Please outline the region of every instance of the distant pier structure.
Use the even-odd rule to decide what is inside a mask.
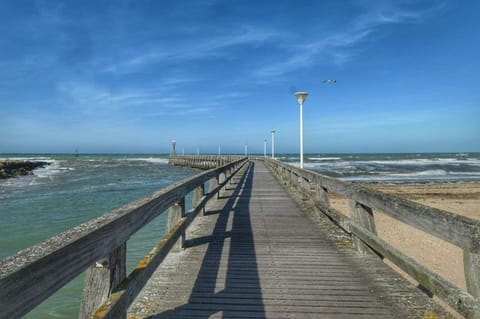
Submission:
[[[222,166],[226,164],[242,158],[242,156],[226,155],[178,155],[174,154],[169,157],[169,164],[177,166],[182,166],[201,169],[210,169]]]
[[[175,318],[330,318],[334,319],[383,318],[454,318],[444,305],[466,318],[480,318],[480,226],[478,221],[289,165],[273,159],[231,156],[180,156],[172,154],[170,164],[204,169],[199,173],[26,249],[0,262],[0,318],[21,318],[69,282],[86,271],[86,277],[79,318],[146,319]],[[460,248],[463,252],[467,290],[462,290],[407,256],[377,235],[375,221],[377,211]],[[149,254],[142,259],[131,273],[127,274],[125,263],[128,238],[163,213],[168,213],[168,224],[166,232]],[[330,207],[329,197],[333,192],[349,199],[349,217]],[[410,281],[391,268],[391,264],[410,277]]]

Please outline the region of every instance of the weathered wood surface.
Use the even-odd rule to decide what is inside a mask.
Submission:
[[[373,209],[380,210],[385,214],[420,230],[428,233],[462,248],[472,252],[480,252],[480,221],[435,208],[430,207],[420,204],[389,194],[374,190],[309,171],[300,169],[284,163],[267,159],[266,162],[278,175],[282,175],[285,180],[292,179],[291,175],[294,175],[293,179],[300,177],[309,181],[317,184],[331,192],[339,194]]]
[[[229,168],[237,165],[244,160],[239,160],[222,167],[202,173],[166,188],[72,229],[39,244],[33,246],[0,261],[0,318],[18,318],[24,315],[97,261],[109,255],[113,250],[122,245],[136,232],[165,211],[169,207],[183,199],[187,193]]]
[[[105,300],[109,297],[126,277],[126,243],[114,250],[107,258],[97,261],[95,265],[87,270],[85,279],[81,307],[80,305],[79,319],[87,319],[91,317]],[[126,312],[125,315],[118,318],[119,319],[126,319]]]
[[[449,305],[467,318],[479,318],[480,310],[480,303],[471,295],[463,291],[438,275],[418,263],[413,259],[407,256],[389,244],[375,236],[370,232],[352,223],[350,227],[355,236],[360,239],[370,247],[383,256],[387,258],[408,274],[417,280],[421,284],[423,288],[442,299]]]
[[[377,233],[372,209],[352,200],[349,200],[349,206],[350,214],[352,217],[352,222],[374,235],[377,235]],[[372,252],[370,248],[357,237],[354,237],[354,243],[356,248],[359,252],[363,254]]]
[[[474,297],[478,297],[480,284],[480,259],[476,253],[471,251],[478,243],[471,242],[479,232],[478,222],[464,217],[411,202],[407,200],[334,179],[313,172],[305,171],[276,161],[266,160],[267,164],[277,176],[279,180],[283,181],[293,190],[307,197],[313,204],[316,210],[326,215],[340,227],[353,236],[354,243],[360,253],[372,252],[378,256],[387,258],[419,282],[420,287],[429,294],[437,296],[467,318],[480,318],[480,301]],[[377,237],[373,211],[372,207],[380,210],[384,213],[419,229],[458,245],[464,249],[465,276],[467,283],[468,293],[460,289],[426,268]],[[311,193],[311,187],[318,188],[317,184],[327,187],[327,191],[336,192],[348,198],[351,218],[344,216],[332,208],[328,208],[328,201],[320,198],[316,192]],[[438,234],[439,229],[446,226],[446,221],[453,221],[451,234]],[[464,226],[471,230],[466,237],[459,233],[458,225]],[[305,185],[305,181],[310,182],[310,193]],[[292,178],[303,182],[291,184]],[[437,221],[442,225],[437,228],[433,226]],[[414,217],[418,217],[417,223]]]
[[[227,155],[171,155],[169,158],[169,164],[180,166],[185,166],[193,168],[204,169],[210,169],[222,166],[228,163],[238,160],[243,157],[239,156]]]
[[[257,162],[248,169],[242,177],[235,177],[235,183],[229,186],[222,197],[208,206],[205,216],[194,221],[192,232],[187,234],[186,250],[169,256],[154,274],[130,310],[130,315],[136,318],[160,319],[171,318],[374,318],[415,318],[401,315],[383,300],[350,259],[343,252],[339,252],[327,236],[318,230],[271,175],[261,162]],[[421,314],[431,305],[422,302],[425,308],[421,311],[421,306],[414,305]],[[378,263],[388,268],[377,258]],[[407,293],[402,289],[400,295]],[[368,256],[361,260],[370,260]]]
[[[204,209],[209,200],[216,197],[223,185],[219,184],[217,187],[200,199],[198,204],[194,207],[183,217],[178,219],[179,215],[183,215],[182,203],[173,209],[173,213],[169,220],[168,231],[166,235],[142,261],[137,266],[134,271],[130,274],[126,280],[122,282],[114,294],[111,295],[100,307],[92,317],[96,319],[115,319],[120,318],[125,314],[125,310],[132,302],[151,277],[156,268],[160,265],[174,247],[185,234],[188,227]],[[235,169],[235,173],[245,167],[245,161]]]

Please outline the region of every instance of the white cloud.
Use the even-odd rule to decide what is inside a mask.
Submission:
[[[75,109],[79,112],[86,114],[98,114],[107,113],[132,109],[139,109],[155,107],[173,109],[184,109],[190,107],[183,97],[177,94],[156,89],[147,89],[143,90],[133,89],[119,89],[115,90],[83,83],[71,82],[69,83],[64,83],[59,86],[59,90],[64,99],[68,101],[71,109]]]
[[[341,65],[351,60],[355,55],[357,50],[356,47],[367,39],[371,37],[374,32],[387,25],[406,23],[417,23],[423,21],[426,17],[431,15],[438,11],[442,6],[436,7],[421,11],[410,11],[398,7],[389,2],[370,2],[370,6],[366,7],[366,12],[359,16],[344,28],[332,33],[323,35],[316,39],[310,40],[308,44],[293,46],[288,46],[286,57],[266,65],[256,70],[254,74],[258,82],[269,82],[276,79],[281,78],[282,75],[298,70],[326,61],[330,61],[336,64]]]
[[[144,68],[152,64],[172,64],[198,60],[214,57],[229,56],[225,50],[235,46],[250,45],[259,45],[277,36],[276,32],[251,26],[243,26],[239,31],[231,33],[215,34],[201,34],[193,38],[178,36],[176,40],[168,43],[158,43],[152,44],[150,48],[141,52],[136,52],[104,67],[103,71],[108,73],[121,74],[135,72]]]

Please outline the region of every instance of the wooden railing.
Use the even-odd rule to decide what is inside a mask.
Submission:
[[[169,158],[169,164],[180,166],[184,166],[193,168],[206,169],[211,169],[217,167],[219,167],[242,158],[242,156],[232,155],[171,155]]]
[[[284,185],[301,194],[312,201],[317,209],[326,215],[335,223],[352,236],[355,246],[360,253],[373,252],[383,258],[387,258],[417,281],[425,289],[433,295],[437,296],[461,314],[467,318],[480,318],[480,238],[480,221],[472,219],[423,205],[395,196],[387,194],[289,165],[272,159],[265,159],[266,164],[274,174]],[[464,255],[464,269],[468,292],[462,290],[401,252],[377,236],[373,210],[377,210],[397,220],[436,237],[446,241],[463,249]],[[331,191],[349,199],[350,218],[330,207],[328,195]]]
[[[126,310],[153,272],[166,256],[172,248],[181,246],[185,238],[185,230],[197,215],[203,211],[208,200],[217,195],[238,170],[242,169],[248,159],[243,158],[184,180],[67,231],[0,261],[0,318],[19,318],[33,309],[58,290],[87,269],[87,273],[79,318],[126,318]],[[141,261],[130,275],[126,278],[126,243],[132,235],[168,209],[169,207],[168,230],[166,235],[150,253]],[[185,213],[185,197],[193,190],[192,209]],[[205,185],[208,181],[209,189],[205,195]]]

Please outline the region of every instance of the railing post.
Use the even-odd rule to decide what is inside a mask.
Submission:
[[[202,183],[202,184],[195,188],[193,192],[192,201],[192,207],[196,207],[198,205],[205,193],[205,184]],[[201,214],[199,215],[203,216],[205,211],[205,208],[203,208]]]
[[[167,229],[169,230],[173,228],[178,222],[179,220],[185,216],[185,198],[182,198],[181,200],[169,208],[168,217]],[[179,239],[172,248],[173,251],[177,251],[182,249],[184,247],[185,237],[185,233],[183,233]]]
[[[224,183],[225,179],[226,181],[226,176],[225,172],[223,172],[219,174],[219,176],[218,183],[220,184]],[[220,194],[220,192],[224,192],[226,189],[226,185],[225,185],[223,186],[222,186],[219,192],[219,196]]]
[[[310,183],[310,189],[311,195],[314,200],[314,201],[318,201],[324,206],[328,208],[330,205],[329,201],[328,192],[326,189],[315,183]]]
[[[195,207],[196,207],[205,193],[205,184],[201,183],[198,187],[196,187],[193,192],[192,202],[192,206]]]
[[[353,200],[349,199],[349,208],[352,220],[355,224],[376,235],[377,233],[372,208],[366,206]],[[359,239],[353,236],[354,245],[358,252],[362,254],[367,254],[373,252],[370,248]]]
[[[86,319],[90,318],[115,290],[118,286],[126,277],[126,242],[111,252],[108,257],[106,257],[96,262],[96,264],[87,269],[84,284],[83,294],[79,314],[79,319]],[[125,306],[124,314],[119,319],[126,319],[127,306]]]
[[[231,169],[230,172],[230,177],[231,177],[229,181],[229,183],[231,186],[234,182],[234,179],[232,175],[233,175],[236,170],[238,166],[236,163]]]
[[[296,183],[296,179],[295,177],[296,175],[291,171],[289,171],[289,186],[291,187],[295,187]]]
[[[218,176],[216,176],[212,178],[209,181],[209,193],[213,192],[215,189],[219,184]],[[217,193],[217,197],[218,199],[218,195]]]
[[[471,251],[463,250],[464,264],[464,270],[466,283],[467,287],[467,291],[476,298],[480,298],[480,254],[469,252]]]

